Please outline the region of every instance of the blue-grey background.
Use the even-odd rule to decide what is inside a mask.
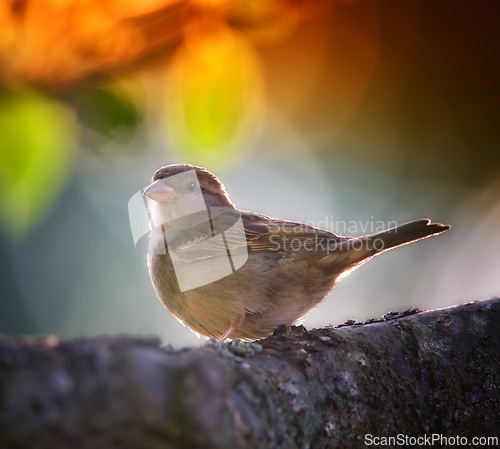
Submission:
[[[492,19],[494,2],[439,2],[418,1],[407,7],[387,1],[373,2],[348,2],[299,24],[290,36],[274,46],[256,46],[265,88],[266,108],[245,147],[229,161],[216,160],[207,167],[221,178],[237,207],[276,217],[319,224],[332,223],[330,230],[335,232],[337,222],[402,222],[427,217],[453,226],[446,234],[409,245],[377,257],[340,282],[331,295],[302,321],[308,328],[336,324],[351,318],[361,320],[414,306],[424,309],[443,307],[500,294],[500,172],[498,112],[498,34]],[[62,338],[121,333],[140,335],[157,335],[176,346],[198,344],[201,340],[177,322],[157,300],[148,277],[144,255],[134,249],[129,226],[127,204],[130,197],[147,184],[152,173],[161,165],[177,162],[198,163],[195,156],[186,161],[181,150],[165,139],[165,125],[155,115],[158,99],[154,82],[143,83],[144,118],[127,142],[102,142],[88,130],[79,136],[73,170],[61,194],[39,224],[21,238],[13,238],[6,232],[0,233],[0,332],[10,334],[53,334]],[[156,68],[146,74],[149,81],[164,76]]]

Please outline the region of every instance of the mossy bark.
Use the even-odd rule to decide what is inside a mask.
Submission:
[[[300,327],[278,329],[273,336],[255,343],[209,343],[204,346],[179,350],[162,346],[159,341],[120,337],[102,337],[58,343],[55,339],[0,338],[0,448],[277,448],[338,448],[364,447],[366,434],[382,437],[401,435],[417,437],[434,434],[446,436],[477,437],[499,436],[500,430],[500,298],[427,312],[412,311],[365,324],[310,330]]]

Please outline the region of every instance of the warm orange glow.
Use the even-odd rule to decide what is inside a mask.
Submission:
[[[111,70],[115,65],[123,65],[139,57],[145,46],[145,39],[139,26],[131,20],[123,21],[123,17],[135,16],[152,12],[156,9],[176,2],[169,0],[159,0],[144,2],[127,2],[87,0],[46,0],[26,2],[24,10],[15,12],[3,3],[0,6],[0,58],[3,62],[3,73],[4,83],[18,82],[22,80],[29,84],[52,86],[74,82],[91,73]]]
[[[136,70],[148,61],[168,60],[181,40],[185,30],[200,23],[220,21],[230,28],[244,33],[255,43],[276,43],[290,36],[299,19],[307,18],[313,10],[327,4],[320,0],[305,2],[295,2],[291,0],[265,0],[253,2],[237,0],[133,0],[124,2],[120,0],[36,0],[24,2],[0,2],[0,58],[3,68],[0,78],[0,84],[7,85],[27,84],[58,90],[78,85],[91,75]]]
[[[193,0],[193,4],[196,6],[201,7],[219,7],[229,3],[228,0]]]
[[[121,0],[106,0],[105,4],[108,10],[113,12],[116,16],[131,17],[138,16],[151,13],[166,6],[178,3],[183,0],[129,0],[125,1]]]

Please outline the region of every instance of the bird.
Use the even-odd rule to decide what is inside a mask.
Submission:
[[[237,209],[231,200],[222,182],[207,169],[189,164],[174,164],[161,167],[155,171],[150,182],[142,191],[150,219],[151,229],[148,238],[147,262],[149,274],[155,291],[160,300],[173,315],[197,334],[223,341],[236,339],[254,341],[271,335],[278,326],[294,324],[316,306],[328,295],[338,280],[378,254],[396,247],[446,231],[450,226],[423,219],[413,221],[376,233],[359,237],[346,237],[312,226]]]

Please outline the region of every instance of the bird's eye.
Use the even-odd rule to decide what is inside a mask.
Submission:
[[[187,185],[187,189],[190,193],[191,192],[195,191],[196,187],[196,183],[194,182],[189,182]]]

